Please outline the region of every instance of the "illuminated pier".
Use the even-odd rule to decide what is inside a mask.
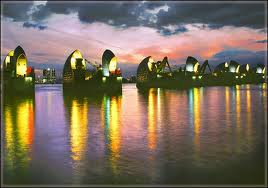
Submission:
[[[243,84],[256,84],[265,82],[266,68],[264,65],[259,64],[255,67],[251,68],[248,64],[241,65],[237,62],[232,60],[229,62],[225,62],[221,63],[212,70],[207,60],[201,65],[196,58],[189,56],[187,57],[186,64],[178,70],[171,70],[166,56],[163,61],[155,62],[151,56],[149,56],[142,60],[138,67],[137,72],[137,81],[136,85],[138,89],[155,88],[159,88],[180,89],[193,87],[212,86],[229,86]],[[168,66],[168,69],[165,68]]]
[[[95,94],[99,92],[116,93],[122,91],[122,81],[121,70],[117,66],[117,57],[113,53],[113,52],[109,50],[105,50],[102,57],[102,64],[95,63],[91,62],[84,58],[82,54],[79,50],[75,50],[67,59],[64,66],[63,71],[63,84],[64,90],[75,92],[81,91],[88,94]]]
[[[34,68],[32,67],[27,66],[27,63],[28,64],[26,55],[22,47],[18,46],[15,50],[11,50],[7,55],[4,60],[3,67],[3,84],[4,90],[10,94],[16,94],[14,93],[18,92],[21,94],[29,94],[34,93],[34,83],[35,77]]]

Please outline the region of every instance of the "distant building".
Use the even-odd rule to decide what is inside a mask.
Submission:
[[[43,83],[55,83],[56,81],[56,76],[55,69],[54,69],[46,68],[48,69],[43,69]]]

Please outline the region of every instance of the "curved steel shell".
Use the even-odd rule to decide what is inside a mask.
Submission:
[[[70,54],[67,59],[64,65],[63,72],[63,82],[65,83],[69,83],[73,81],[75,76],[74,72],[80,73],[82,78],[85,77],[85,72],[86,68],[85,61],[80,51],[78,50],[76,50]]]
[[[186,62],[186,71],[191,72],[197,72],[198,70],[199,64],[197,60],[198,59],[193,58],[195,57],[189,56],[188,55]]]
[[[103,75],[108,77],[110,74],[110,70],[112,69],[114,71],[115,70],[117,65],[116,58],[114,54],[111,50],[106,49],[103,54],[102,59],[102,65]],[[111,67],[112,65],[112,68]]]
[[[17,76],[17,77],[20,76],[24,77],[26,76],[27,64],[27,60],[26,55],[24,51],[21,46],[19,46],[14,49],[16,50],[11,50],[7,55],[5,58],[3,66],[3,68],[5,71],[9,71],[12,77]]]
[[[240,67],[239,63],[233,60],[231,60],[229,64],[229,72],[238,73],[240,68]]]
[[[139,82],[140,83],[149,81],[149,76],[151,71],[149,70],[148,63],[151,57],[152,56],[149,56],[147,57],[141,61],[141,62],[138,67],[137,72],[137,82]]]

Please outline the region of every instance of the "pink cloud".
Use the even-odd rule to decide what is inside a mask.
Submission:
[[[48,29],[43,31],[29,28],[23,28],[21,23],[9,22],[2,20],[3,31],[2,50],[1,55],[6,55],[10,49],[14,49],[17,45],[21,45],[25,50],[29,61],[40,63],[64,63],[69,54],[76,49],[79,49],[87,60],[101,62],[102,54],[106,48],[111,49],[122,63],[132,63],[136,64],[140,63],[142,59],[148,56],[152,56],[156,60],[161,60],[165,56],[177,63],[185,63],[187,56],[191,55],[198,58],[207,59],[211,58],[217,53],[223,50],[236,48],[241,49],[255,51],[266,50],[266,43],[256,43],[257,40],[262,40],[267,37],[265,34],[253,29],[245,28],[226,27],[216,30],[212,30],[208,28],[198,30],[194,29],[187,32],[176,35],[168,36],[161,36],[155,29],[146,27],[133,27],[125,29],[116,28],[102,23],[84,24],[79,22],[77,15],[54,15],[47,20],[48,24]],[[43,53],[48,55],[35,55],[39,53]]]

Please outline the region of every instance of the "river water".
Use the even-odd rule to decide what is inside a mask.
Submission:
[[[4,100],[2,108],[3,152],[3,184],[43,184],[47,185],[114,184],[171,184],[189,185],[196,184],[209,185],[222,184],[264,184],[265,150],[265,132],[267,124],[267,84],[251,85],[243,85],[231,87],[204,87],[178,91],[177,90],[151,89],[145,92],[139,92],[134,84],[124,84],[122,95],[91,97],[67,95],[62,91],[62,85],[36,85],[35,97],[20,97]]]

